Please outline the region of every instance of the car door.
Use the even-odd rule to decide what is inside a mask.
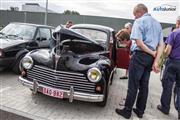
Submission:
[[[121,43],[118,41],[116,41],[116,64],[117,68],[128,69],[128,68],[130,61],[130,50],[126,45]]]
[[[51,35],[51,29],[50,28],[40,27],[39,26],[35,40],[37,41],[39,48],[49,48],[50,47]]]
[[[124,45],[122,44],[118,41],[117,40],[115,36],[115,35],[116,34],[114,30],[112,33],[111,31],[110,38],[110,44],[109,48],[110,46],[109,50],[111,51],[110,53],[110,57],[112,64],[112,66],[116,67],[114,66],[118,67],[116,68],[128,69],[129,64],[130,60],[130,52],[129,48],[128,48]]]

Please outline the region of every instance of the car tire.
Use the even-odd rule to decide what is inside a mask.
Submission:
[[[103,101],[101,102],[97,102],[97,105],[101,107],[105,107],[107,102],[109,91],[109,84],[107,84],[106,90],[104,94],[104,96],[105,96]]]
[[[16,74],[20,74],[22,70],[22,65],[20,64],[22,59],[24,56],[25,55],[21,55],[16,61],[14,67],[13,65],[13,70]]]

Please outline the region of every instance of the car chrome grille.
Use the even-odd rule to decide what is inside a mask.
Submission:
[[[27,71],[27,78],[31,80],[36,79],[38,82],[40,84],[55,88],[63,89],[68,90],[70,90],[70,87],[73,86],[74,90],[74,91],[83,92],[95,93],[95,83],[93,83],[87,80],[87,78],[83,75],[85,74],[69,72],[59,71],[54,70],[41,66],[35,65],[32,69]]]

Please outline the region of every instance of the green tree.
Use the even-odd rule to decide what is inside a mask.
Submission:
[[[71,10],[73,11],[70,10],[66,10],[62,13],[65,15],[80,15],[80,13],[76,11]]]

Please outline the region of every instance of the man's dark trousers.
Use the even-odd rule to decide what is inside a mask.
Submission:
[[[125,105],[125,110],[129,111],[131,113],[138,91],[137,103],[136,101],[136,107],[140,114],[143,114],[146,107],[146,105],[148,94],[148,89],[150,74],[154,60],[153,56],[150,55],[144,52],[140,51],[135,51],[131,59],[129,69],[129,75],[128,88],[126,100]]]
[[[180,97],[179,99],[180,95],[180,60],[176,60],[168,59],[166,63],[166,66],[164,75],[162,81],[163,90],[161,98],[161,103],[163,111],[168,112],[169,112],[170,108],[170,103],[171,101],[172,89],[175,81],[176,83],[176,90],[177,96],[176,107],[179,111],[180,113]]]

